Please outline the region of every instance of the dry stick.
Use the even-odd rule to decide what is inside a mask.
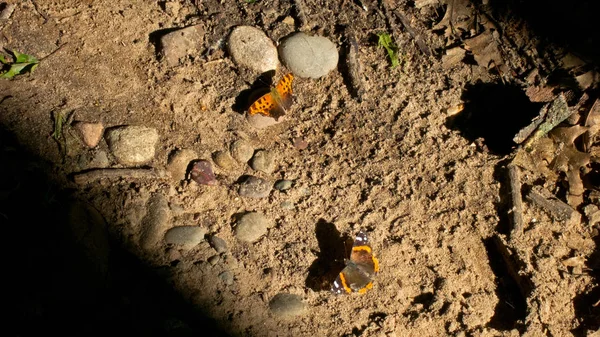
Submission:
[[[361,67],[360,62],[358,58],[359,54],[359,48],[358,43],[353,32],[351,28],[347,27],[345,31],[347,39],[347,63],[350,82],[352,86],[352,90],[359,102],[363,100],[364,92],[364,87],[362,83],[361,71]]]
[[[535,190],[531,189],[525,196],[527,200],[548,212],[553,218],[559,221],[568,221],[575,218],[577,215],[577,213],[572,207],[558,199],[557,199],[544,190],[540,189]]]
[[[166,175],[165,172],[153,169],[112,169],[95,169],[88,171],[74,174],[73,179],[76,184],[84,185],[101,179],[164,179]]]
[[[402,14],[397,10],[393,12],[399,17],[400,21],[408,33],[412,36],[420,50],[426,55],[431,55],[431,51],[423,40],[420,34],[409,24],[409,20]]]
[[[521,193],[521,189],[520,172],[517,166],[511,163],[507,166],[509,179],[511,197],[512,201],[512,210],[511,208],[512,216],[512,224],[511,239],[523,233],[523,206]]]

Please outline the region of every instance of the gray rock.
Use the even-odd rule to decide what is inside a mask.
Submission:
[[[247,163],[252,157],[254,153],[253,147],[246,141],[240,139],[231,144],[231,153],[233,158],[237,161],[241,163]]]
[[[213,159],[216,164],[222,169],[227,171],[232,170],[235,166],[235,162],[231,155],[226,151],[218,151],[213,154]]]
[[[307,309],[307,305],[303,302],[301,297],[297,295],[293,294],[283,293],[279,293],[273,297],[269,303],[269,307],[272,313],[276,316],[282,318],[289,318],[293,317],[298,316],[305,313]]]
[[[102,137],[104,129],[104,125],[102,123],[76,122],[73,126],[78,132],[83,142],[87,147],[91,148],[95,148],[99,143]]]
[[[109,166],[110,162],[107,154],[105,151],[99,150],[94,155],[92,159],[89,164],[89,168],[105,168]]]
[[[271,189],[271,183],[261,178],[250,176],[240,185],[238,193],[241,197],[254,198],[264,198],[269,196]]]
[[[280,207],[286,210],[293,210],[295,207],[293,202],[289,201],[286,200],[286,201],[281,202]]]
[[[279,46],[279,52],[283,62],[289,70],[297,76],[307,78],[312,78],[316,79],[326,75],[337,66],[339,56],[335,44],[328,39],[321,36],[310,36],[304,33],[300,32],[287,37]]]
[[[196,152],[190,149],[181,149],[173,152],[170,156],[166,168],[169,173],[174,181],[180,181],[185,179],[188,167],[193,160],[197,158]]]
[[[223,253],[227,251],[227,245],[225,241],[219,237],[214,235],[210,237],[210,243],[217,253]]]
[[[215,265],[220,261],[220,256],[218,255],[213,255],[207,259],[207,262],[214,266]]]
[[[265,150],[260,150],[256,152],[251,160],[250,165],[254,170],[264,172],[269,174],[273,172],[276,168],[275,161],[275,157],[273,152]]]
[[[122,126],[107,130],[105,137],[112,153],[120,164],[127,165],[140,165],[148,162],[154,158],[155,152],[155,148],[159,138],[158,133],[156,129],[140,126]]]
[[[199,54],[202,48],[204,37],[204,28],[200,25],[196,25],[176,30],[164,35],[160,39],[161,52],[162,56],[161,60],[167,63],[168,66],[174,66],[178,65],[183,57],[194,54]]]
[[[172,228],[167,231],[164,238],[166,243],[171,244],[180,245],[187,249],[195,247],[199,243],[204,240],[204,237],[206,233],[206,229],[202,227],[198,226],[178,226]]]
[[[250,212],[243,215],[238,221],[236,226],[234,230],[234,234],[237,239],[244,242],[253,242],[257,240],[266,233],[268,228],[272,226],[272,222],[266,217],[263,214],[255,212]]]
[[[229,51],[235,63],[253,70],[259,73],[263,73],[268,71],[277,69],[279,64],[277,50],[272,41],[268,38],[264,32],[259,29],[249,26],[237,26],[231,33],[228,41]]]
[[[223,271],[223,272],[218,275],[218,276],[225,285],[229,285],[228,286],[233,284],[234,280],[233,274],[229,271]]]
[[[165,196],[160,192],[157,192],[151,196],[146,206],[147,212],[141,223],[140,246],[144,249],[148,250],[157,245],[166,230],[170,220],[171,216],[167,200]]]
[[[292,187],[293,181],[289,180],[280,180],[275,183],[274,188],[280,191],[284,191],[287,190]]]

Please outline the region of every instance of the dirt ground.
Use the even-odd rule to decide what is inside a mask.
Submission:
[[[6,232],[6,278],[10,278],[12,336],[59,331],[65,335],[97,335],[122,331],[136,335],[341,336],[596,336],[600,328],[599,239],[597,227],[586,219],[568,224],[525,202],[523,234],[510,237],[511,205],[506,166],[516,147],[511,138],[537,115],[543,102],[531,102],[526,94],[533,71],[545,78],[557,73],[570,75],[563,67],[565,55],[578,55],[594,71],[598,53],[586,48],[597,41],[590,31],[563,31],[573,37],[567,47],[561,35],[552,40],[523,12],[512,11],[512,6],[492,7],[496,1],[474,1],[463,18],[457,1],[238,1],[52,1],[19,1],[11,17],[0,22],[0,46],[42,59],[35,72],[0,81],[1,179],[0,219]],[[73,121],[102,122],[105,126],[140,125],[158,129],[160,140],[154,160],[147,166],[163,170],[173,150],[192,149],[205,160],[240,138],[277,154],[274,174],[257,173],[244,164],[227,171],[215,166],[219,186],[159,179],[100,180],[88,185],[74,184],[72,174],[87,170],[99,151],[109,153],[110,167],[119,167],[110,156],[105,140],[93,150],[78,142],[68,123],[64,126],[65,144],[52,138],[55,113],[69,112]],[[238,98],[261,75],[235,65],[226,49],[227,34],[238,24],[259,27],[275,42],[298,30],[329,38],[340,50],[339,68],[317,80],[296,77],[291,118],[280,124],[257,131],[246,120]],[[328,288],[343,265],[334,249],[361,229],[366,229],[382,268],[370,292],[335,296]],[[207,261],[216,253],[206,240],[190,250],[164,245],[145,250],[138,244],[145,216],[165,213],[170,226],[198,225],[226,240],[228,251],[215,266]],[[159,58],[158,37],[166,30],[202,23],[205,29],[202,53],[188,56],[179,66],[169,67]],[[238,243],[232,230],[240,213],[260,211],[276,224],[254,244]],[[271,180],[293,179],[293,188],[284,192],[273,190],[267,199],[242,199],[237,192],[240,177],[250,174]],[[480,22],[460,36],[461,20],[488,18],[501,33],[499,51],[483,55],[463,34],[480,34],[491,26]],[[362,69],[363,100],[355,98],[346,63],[348,26],[355,32]],[[309,309],[304,314],[283,319],[269,311],[269,300],[281,292],[301,295]],[[376,45],[378,32],[389,32],[398,45],[400,65],[392,69],[385,50]],[[587,92],[593,102],[597,97],[597,77],[584,89],[576,84],[555,86],[555,92],[575,88],[576,95]],[[523,183],[549,186],[533,174],[522,171]],[[580,11],[565,12],[565,27],[579,21]],[[459,47],[465,55],[456,62],[443,56]],[[309,144],[302,151],[292,145],[299,136]],[[227,269],[234,277],[229,285],[218,276]],[[584,204],[600,204],[588,197]]]

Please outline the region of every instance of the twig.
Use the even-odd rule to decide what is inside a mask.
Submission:
[[[76,184],[83,185],[102,179],[163,179],[166,177],[166,173],[162,171],[154,169],[116,169],[109,168],[105,169],[94,169],[87,171],[73,174],[73,179]]]
[[[525,196],[527,200],[549,213],[555,220],[562,221],[575,221],[579,216],[578,214],[572,207],[558,199],[552,196],[546,191],[540,188],[535,189],[531,189]]]
[[[355,37],[354,33],[351,28],[347,27],[345,31],[347,39],[347,65],[350,82],[352,86],[352,90],[351,90],[358,100],[359,102],[363,100],[364,91],[364,87],[362,83],[361,70],[361,66],[360,62],[358,58],[359,54],[359,48],[358,43]]]
[[[509,179],[509,184],[512,202],[511,214],[512,224],[511,239],[523,233],[523,205],[522,201],[521,188],[520,173],[519,168],[515,165],[511,163],[507,166]]]
[[[47,55],[39,59],[39,61],[45,60],[46,59],[54,54],[64,47],[68,42],[65,42],[59,46],[54,50]]]
[[[44,18],[44,23],[46,23],[49,19],[48,15],[41,10],[40,11],[39,5],[38,5],[36,0],[31,0],[31,1],[33,4],[34,8],[38,14]]]
[[[423,39],[419,33],[409,24],[409,20],[401,13],[397,10],[394,10],[394,12],[399,19],[402,24],[408,33],[412,36],[420,50],[426,55],[431,55],[431,52],[429,48],[423,40]]]

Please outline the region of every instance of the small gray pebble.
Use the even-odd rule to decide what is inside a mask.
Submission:
[[[238,240],[246,242],[253,242],[257,240],[266,233],[268,228],[272,225],[270,220],[265,216],[263,214],[255,212],[250,212],[245,214],[240,217],[234,230],[234,234]]]
[[[235,166],[235,162],[231,155],[226,151],[218,151],[213,154],[213,159],[216,164],[221,168],[225,170],[230,170],[234,168]]]
[[[280,191],[284,191],[290,189],[293,183],[293,181],[289,180],[280,180],[275,183],[274,188]]]
[[[276,316],[283,318],[288,318],[300,315],[306,312],[307,306],[302,300],[300,296],[293,294],[283,293],[279,293],[273,297],[269,303],[269,307],[272,313]]]
[[[265,150],[258,150],[254,155],[251,161],[250,165],[253,169],[257,171],[261,171],[267,173],[272,173],[275,169],[275,165],[274,156],[273,152]]]
[[[241,197],[254,198],[263,198],[268,197],[271,190],[271,183],[261,178],[250,176],[240,185],[238,193]]]
[[[326,75],[331,71],[337,67],[339,55],[335,44],[328,39],[322,36],[311,36],[301,32],[292,35],[284,40],[279,47],[279,51],[281,58],[289,70],[296,75],[300,77],[316,79]]]
[[[254,149],[249,143],[242,139],[236,141],[232,144],[230,149],[232,157],[236,160],[241,163],[247,163],[252,157],[254,153]]]
[[[253,70],[259,73],[263,73],[277,68],[279,64],[277,50],[272,41],[262,30],[249,26],[238,26],[232,30],[228,41],[229,51],[235,63]]]
[[[289,201],[283,201],[282,203],[281,201],[280,207],[287,210],[293,210],[295,207],[293,202]]]
[[[223,253],[227,251],[227,245],[225,241],[219,237],[213,235],[210,239],[210,243],[217,253]]]
[[[207,259],[208,263],[212,264],[210,265],[215,265],[220,261],[220,257],[219,255],[216,255],[212,256]]]
[[[173,244],[182,245],[188,248],[191,248],[195,246],[203,240],[206,233],[206,229],[202,227],[196,226],[177,226],[179,227],[174,227],[168,230],[165,235],[165,239],[166,243]]]
[[[222,281],[225,285],[232,285],[234,280],[233,274],[229,271],[225,271],[221,273],[218,276]]]

